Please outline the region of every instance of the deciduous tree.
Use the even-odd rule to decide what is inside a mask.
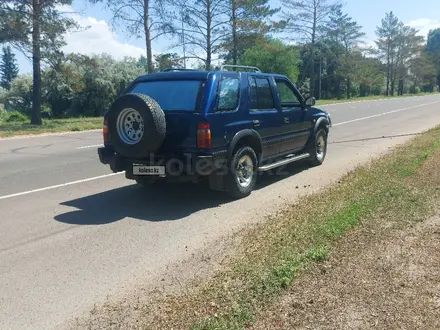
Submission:
[[[153,58],[153,48],[152,44],[155,40],[164,35],[172,35],[176,32],[173,23],[174,15],[171,6],[171,1],[165,0],[90,0],[91,3],[104,3],[107,8],[111,11],[113,16],[112,20],[113,26],[122,26],[124,31],[130,36],[134,36],[144,39],[146,48],[147,72],[150,73],[154,71]]]
[[[420,91],[427,92],[432,92],[435,85],[437,77],[436,76],[437,73],[436,68],[436,62],[432,55],[428,52],[422,51],[418,55],[410,60],[410,71],[412,79],[412,85],[411,90],[414,94]]]
[[[182,68],[183,66],[183,61],[181,57],[176,53],[165,53],[161,54],[158,54],[154,56],[155,60],[155,69],[160,72],[170,68]]]
[[[299,56],[297,50],[292,46],[286,46],[279,40],[270,40],[264,45],[258,46],[248,49],[245,53],[243,57],[239,60],[239,64],[243,65],[256,66],[264,72],[267,72],[283,74],[289,77],[293,82],[297,82],[299,71],[298,65],[299,63]]]

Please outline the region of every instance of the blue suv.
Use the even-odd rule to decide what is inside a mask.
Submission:
[[[332,119],[328,113],[316,107],[314,98],[305,100],[291,81],[284,75],[263,73],[255,67],[224,66],[216,72],[176,69],[142,76],[134,80],[114,102],[105,115],[103,133],[104,147],[98,149],[100,161],[109,165],[113,172],[125,171],[126,178],[131,179],[144,186],[175,180],[188,180],[196,182],[206,179],[211,189],[225,191],[235,198],[241,198],[249,195],[255,187],[258,172],[265,172],[295,161],[306,160],[313,166],[321,165],[326,155],[328,134]]]

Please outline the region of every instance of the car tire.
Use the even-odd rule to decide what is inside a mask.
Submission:
[[[317,166],[321,165],[324,161],[326,156],[327,150],[327,140],[328,134],[326,130],[324,129],[318,129],[316,133],[311,142],[311,144],[308,151],[310,155],[309,162],[312,166]]]
[[[146,157],[151,153],[157,151],[164,141],[166,133],[166,124],[165,115],[163,111],[155,100],[147,95],[139,94],[125,94],[118,98],[112,105],[107,116],[109,133],[110,139],[116,151],[123,156],[140,158]]]
[[[258,163],[255,151],[250,147],[245,146],[243,147],[239,147],[235,153],[234,153],[229,165],[229,170],[226,176],[226,190],[231,197],[238,199],[249,196],[255,187],[257,179],[257,169]]]

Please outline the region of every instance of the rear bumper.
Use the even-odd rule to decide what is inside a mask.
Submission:
[[[133,165],[161,166],[165,166],[166,176],[176,177],[183,176],[205,176],[222,168],[226,163],[225,153],[221,155],[200,155],[189,153],[176,155],[156,156],[152,155],[149,159],[132,159],[123,157],[115,152],[112,148],[106,147],[97,148],[99,159],[102,164],[109,165],[113,172],[126,172],[126,177],[133,179],[136,177],[133,173]]]

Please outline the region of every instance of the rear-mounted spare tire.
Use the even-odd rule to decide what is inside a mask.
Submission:
[[[166,124],[165,115],[163,111],[155,100],[147,95],[139,94],[125,94],[117,99],[112,105],[108,113],[108,127],[110,138],[115,150],[120,154],[127,157],[139,158],[146,157],[151,153],[157,151],[164,141],[166,133]]]

